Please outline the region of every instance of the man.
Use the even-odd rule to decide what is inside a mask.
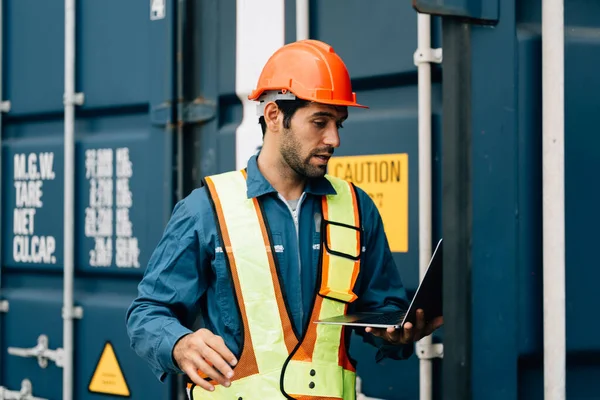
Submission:
[[[185,373],[189,379],[188,391],[191,398],[224,399],[332,398],[351,399],[355,397],[355,364],[347,354],[351,330],[338,326],[313,324],[315,320],[354,311],[406,310],[408,304],[404,289],[386,239],[380,214],[367,194],[352,184],[326,175],[328,161],[340,143],[339,129],[348,116],[347,106],[359,107],[344,63],[329,45],[308,39],[284,46],[269,59],[250,98],[257,101],[264,142],[259,154],[249,158],[247,169],[206,177],[204,185],[176,205],[163,237],[151,258],[139,287],[139,296],[129,308],[127,325],[133,349],[147,361],[161,381],[167,374]],[[412,354],[412,343],[441,326],[441,319],[425,324],[422,312],[414,326],[407,323],[402,330],[368,329],[356,332],[378,349],[377,358],[404,359]],[[191,327],[200,315],[205,327],[192,332]]]

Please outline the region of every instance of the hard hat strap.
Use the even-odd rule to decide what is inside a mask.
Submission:
[[[258,100],[259,102],[257,105],[257,115],[260,117],[264,115],[264,109],[268,103],[278,100],[296,100],[297,98],[292,92],[286,91],[265,91]]]

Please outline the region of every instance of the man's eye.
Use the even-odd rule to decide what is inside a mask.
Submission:
[[[342,123],[338,123],[337,126],[338,129],[342,129],[343,128],[343,124]]]
[[[324,128],[326,126],[326,122],[324,121],[313,121],[314,124],[319,128]]]

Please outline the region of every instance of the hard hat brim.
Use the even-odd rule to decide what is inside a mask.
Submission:
[[[343,106],[359,108],[367,109],[370,107],[354,102],[337,100],[329,102],[330,101],[325,101],[321,99],[317,100],[309,100],[315,103],[328,105],[339,106]]]
[[[334,99],[330,100],[322,98],[316,99],[297,95],[295,92],[294,94],[297,98],[311,102],[328,105],[337,106],[343,106],[359,108],[369,109],[369,106],[363,105],[358,103],[354,101],[350,101],[338,99]],[[260,97],[263,93],[272,90],[276,90],[280,92],[281,88],[264,88],[261,90],[256,90],[251,93],[248,97],[249,101],[250,100],[258,101]],[[287,89],[286,90],[293,93],[291,90]]]

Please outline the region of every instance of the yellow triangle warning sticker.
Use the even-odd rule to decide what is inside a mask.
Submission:
[[[117,359],[115,352],[111,343],[107,342],[98,362],[94,373],[89,384],[88,389],[91,392],[115,395],[129,397],[130,393],[129,389]]]

